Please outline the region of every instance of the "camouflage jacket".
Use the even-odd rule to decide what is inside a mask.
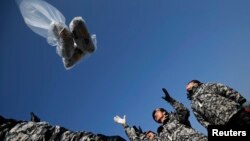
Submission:
[[[229,87],[219,83],[204,83],[198,87],[194,87],[189,97],[190,97],[191,101],[192,109],[197,119],[203,126],[207,128],[209,124],[210,125],[225,125],[230,119],[230,118],[240,110],[240,105],[247,100],[243,97],[236,91]]]
[[[192,128],[191,129],[191,125],[188,119],[189,119],[190,113],[189,111],[184,105],[173,99],[170,103],[173,107],[175,110],[175,112],[171,112],[168,119],[164,121],[163,125],[161,125],[158,129],[158,133],[160,137],[164,137],[171,141],[207,141],[207,137],[197,131]]]
[[[191,127],[191,124],[189,120],[190,112],[183,104],[179,102],[174,99],[172,99],[171,102],[169,102],[173,107],[175,110],[175,112],[171,112],[172,115],[181,123],[189,127]]]
[[[24,121],[20,121],[13,119],[7,119],[3,117],[0,114],[0,141],[124,141],[126,140],[122,138],[119,136],[108,136],[100,134],[95,134],[91,132],[83,131],[79,131],[77,132],[71,131],[63,127],[57,126],[53,126],[46,122],[40,122]]]
[[[170,103],[174,108],[176,112],[172,112],[169,116],[169,119],[165,121],[163,125],[161,125],[158,129],[158,133],[153,140],[149,140],[152,141],[207,141],[207,137],[202,134],[198,132],[192,128],[188,119],[190,114],[189,111],[184,105],[173,99]],[[139,132],[134,128],[127,126],[125,126],[125,131],[130,140],[131,141],[149,141],[142,132]]]
[[[142,131],[140,131],[136,130],[135,126],[131,127],[130,127],[127,125],[124,127],[125,131],[126,134],[130,140],[131,141],[147,141],[147,139],[145,135],[144,135]]]
[[[172,114],[170,114],[169,119],[164,122],[163,125],[158,128],[158,132],[159,136],[163,136],[168,139],[166,140],[173,141],[206,141],[208,140],[206,136],[200,133],[194,129],[183,124],[178,121],[176,117]]]
[[[125,129],[125,133],[126,133],[130,141],[169,141],[167,137],[165,136],[163,136],[161,137],[156,134],[153,140],[149,140],[146,136],[145,133],[141,132],[143,131],[139,131],[134,127],[136,126],[130,127],[127,125],[123,128]]]

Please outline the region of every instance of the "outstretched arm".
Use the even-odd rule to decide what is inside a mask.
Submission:
[[[136,126],[130,127],[126,124],[126,116],[125,116],[122,118],[118,116],[115,116],[114,119],[115,122],[123,126],[125,130],[125,132],[128,137],[130,141],[168,141],[172,139],[166,134],[164,134],[160,135],[162,134],[157,135],[159,134],[154,134],[154,135],[153,139],[149,139],[149,137],[147,137],[147,134],[143,133],[141,129],[139,127],[139,130]]]
[[[133,127],[129,127],[126,123],[126,117],[124,114],[123,118],[119,117],[120,116],[115,116],[114,119],[115,122],[123,126],[124,129],[126,134],[130,140],[131,141],[141,141],[145,139],[146,137],[143,133],[140,128],[138,130],[134,125]]]
[[[131,141],[141,141],[146,139],[146,137],[142,132],[138,131],[136,127],[135,126],[131,127],[130,128],[127,124],[125,127],[124,125],[125,132],[128,137],[130,140]]]
[[[163,89],[162,89],[165,95],[164,97],[161,97],[165,100],[172,105],[176,112],[178,120],[182,123],[190,127],[191,127],[191,125],[188,119],[190,115],[190,113],[188,109],[181,103],[177,101],[170,96],[168,92],[164,87]]]

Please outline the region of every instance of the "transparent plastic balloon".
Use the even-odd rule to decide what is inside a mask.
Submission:
[[[65,18],[60,11],[50,4],[43,0],[16,0],[19,7],[24,20],[27,26],[33,31],[37,34],[47,39],[48,43],[53,46],[56,46],[57,54],[62,57],[64,65],[66,69],[72,68],[79,60],[88,54],[93,53],[96,49],[97,42],[95,34],[89,34],[86,24],[82,17],[76,17],[70,22],[71,28],[68,28],[65,22]]]
[[[48,43],[53,46],[55,46],[57,45],[55,37],[53,37],[53,34],[49,34],[50,25],[54,22],[58,22],[64,24],[66,28],[65,22],[65,18],[61,12],[50,4],[42,0],[17,0],[20,10],[25,22],[30,29],[39,35],[43,37],[48,39]]]

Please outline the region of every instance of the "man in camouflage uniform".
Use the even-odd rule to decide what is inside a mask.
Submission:
[[[162,108],[158,108],[154,110],[152,115],[154,120],[158,123],[162,124],[161,125],[158,129],[158,134],[156,134],[151,138],[148,137],[146,133],[138,132],[135,127],[130,127],[126,124],[126,120],[125,116],[121,118],[117,116],[114,119],[116,123],[122,124],[124,128],[127,135],[131,141],[207,141],[207,137],[200,133],[195,130],[195,129],[191,128],[191,124],[188,120],[189,116],[189,110],[182,104],[177,101],[171,97],[169,95],[166,89],[163,89],[165,95],[164,99],[172,105],[176,111],[177,112],[173,112],[169,113],[164,109]]]
[[[247,116],[242,109],[241,106],[246,100],[245,98],[240,95],[240,93],[229,87],[219,83],[201,83],[200,81],[196,80],[192,80],[187,84],[186,89],[188,93],[188,97],[191,101],[192,109],[197,119],[201,124],[202,125],[207,128],[209,124],[210,125],[243,125],[248,122],[244,120],[246,118],[241,118],[241,116]]]
[[[157,134],[152,131],[143,132],[139,126],[139,130],[136,126],[130,127],[130,126],[126,124],[126,116],[125,116],[122,118],[118,116],[115,116],[114,119],[115,122],[122,125],[124,129],[126,134],[128,137],[130,141],[170,141],[165,137],[164,136],[162,137],[158,136]]]
[[[177,112],[173,113],[180,123],[181,123],[191,128],[191,124],[189,120],[190,112],[185,106],[184,108],[184,105],[180,103],[171,97],[168,92],[164,87],[162,90],[164,93],[166,95],[161,98],[163,99],[169,103],[169,104],[173,106],[173,107],[176,111]]]
[[[161,108],[158,108],[154,110],[152,114],[153,118],[157,123],[161,124],[157,131],[160,137],[164,137],[168,139],[166,140],[177,141],[207,141],[207,137],[201,133],[192,128],[190,123],[188,119],[190,115],[189,116],[189,111],[185,106],[174,99],[168,94],[167,90],[163,88],[163,92],[165,93],[165,97],[161,97],[164,99],[172,105],[175,110],[175,112],[168,113],[165,109]]]
[[[95,134],[91,132],[85,131],[79,131],[77,132],[71,131],[63,127],[57,126],[53,126],[46,122],[28,121],[21,121],[13,119],[6,119],[4,116],[3,118],[0,114],[0,140],[3,141],[56,141],[127,141],[119,136],[108,136],[101,134]]]

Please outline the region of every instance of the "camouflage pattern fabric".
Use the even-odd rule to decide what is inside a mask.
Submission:
[[[178,121],[171,115],[171,116],[170,120],[163,125],[158,128],[162,128],[161,129],[157,135],[155,135],[155,138],[151,140],[147,139],[144,133],[137,133],[133,127],[131,127],[125,126],[125,131],[130,141],[207,141],[207,137],[193,129],[186,126],[182,124]]]
[[[219,83],[205,83],[197,87],[194,87],[190,95],[191,102],[192,106],[191,106],[194,113],[197,119],[203,126],[207,128],[209,124],[210,125],[225,125],[230,119],[230,118],[240,110],[240,105],[247,100],[243,97],[236,91],[229,87]]]
[[[175,112],[171,112],[169,115],[169,119],[165,120],[163,124],[163,125],[158,128],[158,132],[159,136],[163,137],[164,136],[167,140],[174,141],[207,141],[207,137],[199,132],[192,128],[189,120],[190,113],[188,109],[181,103],[173,99],[171,102],[169,102],[173,107],[175,110]]]
[[[175,112],[170,114],[174,115],[177,120],[181,123],[189,127],[191,127],[191,124],[189,120],[190,112],[183,104],[174,99],[170,102],[169,102],[173,107],[175,110]]]
[[[130,140],[131,141],[169,141],[166,136],[161,136],[163,137],[156,135],[155,135],[154,139],[150,140],[149,140],[143,132],[139,132],[133,127],[129,127],[127,124],[124,128],[127,135]]]
[[[130,140],[131,141],[207,141],[207,137],[204,135],[195,130],[196,129],[191,128],[191,125],[188,119],[190,114],[189,111],[184,105],[173,99],[170,103],[174,108],[176,110],[170,114],[169,115],[169,119],[164,122],[163,125],[158,128],[158,133],[153,140],[148,140],[142,132],[137,132],[134,128],[127,126],[125,126],[125,131]]]
[[[158,128],[159,135],[162,137],[163,135],[167,140],[172,141],[206,141],[208,140],[206,136],[200,133],[194,129],[187,126],[179,122],[173,114],[170,114],[169,119],[170,120],[165,121],[163,125]]]
[[[0,117],[0,140],[3,141],[125,141],[124,139],[118,136],[108,136],[100,134],[95,134],[91,132],[84,131],[74,132],[67,129],[63,127],[57,126],[51,126],[49,123],[45,122],[20,121],[13,119],[7,119],[1,116]]]
[[[147,141],[147,139],[145,135],[141,132],[135,131],[137,130],[133,127],[130,127],[127,125],[124,127],[125,131],[126,134],[130,140],[131,141]]]

